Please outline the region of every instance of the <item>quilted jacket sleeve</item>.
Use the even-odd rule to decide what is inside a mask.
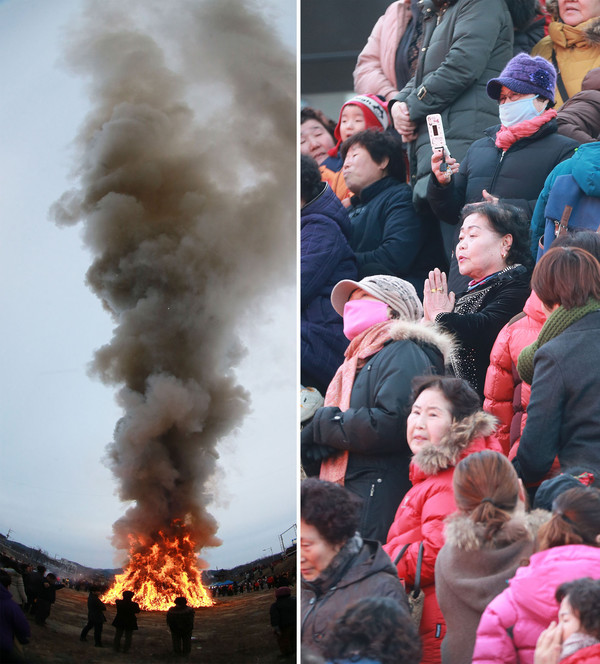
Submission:
[[[512,631],[518,617],[516,608],[513,602],[510,588],[508,588],[491,602],[483,613],[477,630],[475,647],[472,660],[473,664],[517,664],[517,652],[512,637]]]
[[[394,2],[387,9],[384,15],[379,18],[372,31],[365,46],[359,55],[353,75],[354,83],[354,89],[357,94],[379,94],[389,99],[398,93],[395,72],[390,68],[394,66],[395,51],[410,19],[410,2]]]
[[[503,452],[506,456],[510,449],[510,429],[514,411],[513,402],[515,386],[512,371],[512,361],[509,348],[511,329],[507,324],[500,332],[490,354],[490,365],[487,372],[484,390],[485,401],[482,409],[498,418],[500,424],[495,434],[502,447]]]
[[[301,230],[301,308],[303,309],[316,297],[321,294],[326,286],[331,282],[340,262],[351,253],[346,239],[335,222],[324,217],[315,215],[307,225]]]
[[[492,3],[471,0],[464,2],[456,19],[451,47],[441,65],[423,77],[422,84],[427,90],[427,94],[419,101],[416,89],[406,86],[399,95],[408,104],[411,120],[421,122],[428,114],[441,112],[451,104],[480,78],[488,65],[495,42],[489,35],[498,35],[504,19],[504,9],[500,3]]]
[[[388,535],[388,539],[385,548],[393,562],[406,542],[413,540],[397,565],[398,577],[404,579],[408,585],[413,586],[415,581],[420,542],[423,541],[423,555],[421,571],[421,585],[425,586],[434,583],[436,557],[444,543],[444,522],[448,515],[454,511],[455,505],[451,485],[447,483],[441,483],[426,493],[419,492],[421,488],[418,484],[405,496],[405,508],[401,505]],[[412,491],[414,499],[410,500]],[[419,541],[414,541],[415,536]]]

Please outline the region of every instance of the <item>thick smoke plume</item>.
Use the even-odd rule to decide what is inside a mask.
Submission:
[[[129,549],[130,536],[147,543],[177,520],[186,526],[198,548],[217,545],[217,525],[207,510],[206,480],[214,473],[218,440],[238,427],[249,408],[249,394],[236,380],[233,369],[245,352],[238,336],[244,316],[295,274],[295,63],[291,52],[282,45],[253,2],[246,0],[98,1],[87,3],[82,19],[65,33],[68,66],[88,81],[91,109],[76,140],[75,174],[79,188],[65,193],[50,212],[58,225],[82,224],[84,241],[94,257],[86,280],[116,321],[112,340],[96,352],[90,370],[108,384],[119,386],[118,401],[124,411],[108,449],[108,462],[119,482],[120,498],[135,503],[114,526],[113,542],[118,549]]]

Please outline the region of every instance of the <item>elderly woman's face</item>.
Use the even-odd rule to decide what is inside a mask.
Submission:
[[[465,218],[459,234],[459,240],[455,250],[460,274],[468,276],[474,280],[478,280],[506,268],[506,258],[512,244],[512,236],[508,234],[503,236],[499,235],[484,215],[474,213]]]
[[[314,119],[308,119],[301,125],[300,140],[300,147],[301,153],[310,156],[316,160],[320,166],[328,156],[328,150],[335,146],[335,142],[331,135],[323,125],[318,121]]]
[[[407,420],[407,442],[414,455],[425,445],[438,445],[444,436],[449,432],[453,419],[451,404],[440,390],[436,388],[427,388],[416,399]]]
[[[545,108],[547,101],[539,98],[534,94],[526,94],[515,92],[502,85],[498,101],[500,105],[528,98],[533,99],[533,104],[537,111],[540,112]]]
[[[312,525],[307,524],[304,520],[301,520],[300,539],[300,568],[302,577],[307,581],[314,581],[329,565],[342,546],[341,544],[332,544],[324,539],[316,528]]]
[[[348,150],[344,162],[342,170],[344,179],[349,190],[358,195],[365,188],[386,176],[389,159],[385,158],[381,164],[375,162],[366,148],[356,142]]]
[[[558,0],[559,14],[564,23],[570,26],[576,26],[585,21],[600,16],[600,0]]]

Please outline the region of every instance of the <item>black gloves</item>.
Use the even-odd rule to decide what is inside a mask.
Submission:
[[[318,444],[314,442],[314,423],[311,419],[303,428],[301,432],[301,459],[304,470],[308,476],[318,475],[321,463],[323,460],[340,453],[340,450],[327,445]]]

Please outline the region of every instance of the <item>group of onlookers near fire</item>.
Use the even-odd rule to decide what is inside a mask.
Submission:
[[[354,94],[343,102],[336,122],[306,104],[301,110],[301,435],[301,637],[305,662],[546,663],[600,662],[600,364],[600,107],[600,0],[395,0],[376,24],[354,68]]]

